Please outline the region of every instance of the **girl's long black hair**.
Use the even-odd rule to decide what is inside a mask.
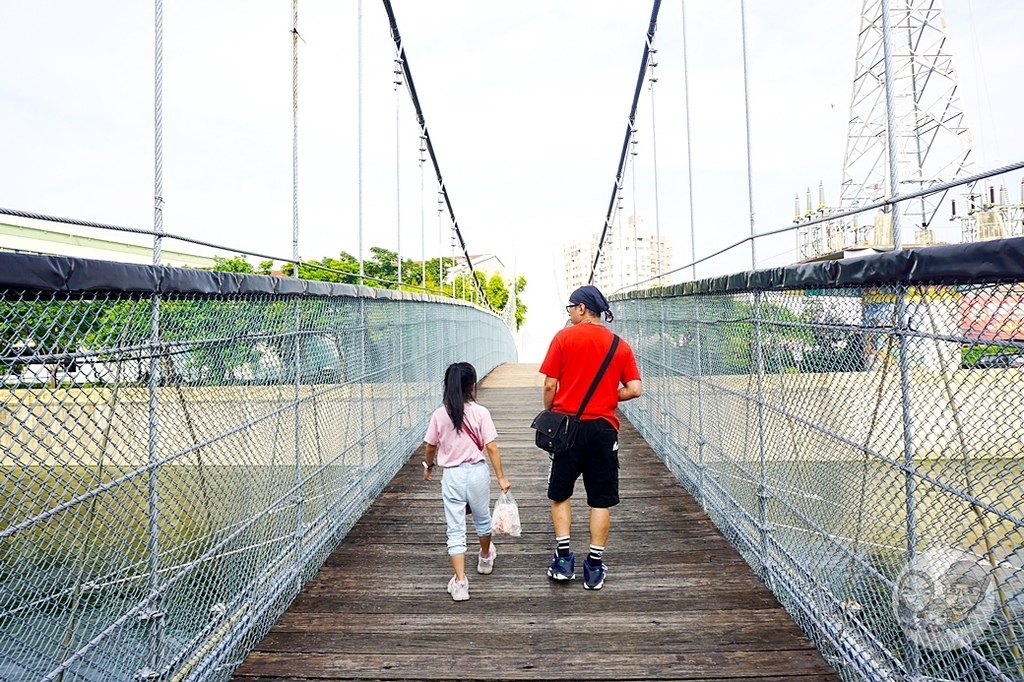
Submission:
[[[473,387],[477,380],[476,371],[472,364],[464,362],[450,364],[445,373],[443,403],[447,413],[451,419],[456,431],[462,430],[465,403],[473,399]]]

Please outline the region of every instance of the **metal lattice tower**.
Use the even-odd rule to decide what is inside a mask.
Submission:
[[[891,0],[890,9],[892,32],[892,80],[895,106],[894,117],[900,195],[913,192],[972,173],[972,139],[960,100],[958,79],[949,47],[941,0]],[[887,156],[885,84],[881,0],[863,0],[840,202],[842,211],[883,198],[889,186]],[[961,241],[959,227],[942,228],[935,217],[943,196],[908,201],[901,205],[901,219],[912,242],[926,244],[941,241]],[[873,240],[877,246],[892,244],[891,229],[886,240],[885,229],[874,231]],[[871,237],[854,227],[854,244]]]
[[[960,100],[958,79],[949,45],[941,0],[890,0],[890,21],[892,37],[891,82],[894,88],[894,122],[900,195],[972,174],[972,138]],[[823,196],[816,211],[811,208],[809,197],[806,215],[797,214],[797,221],[853,209],[885,198],[890,185],[888,175],[887,122],[883,29],[881,0],[863,0],[839,207],[825,207]],[[852,246],[892,247],[891,214],[878,212],[872,224],[870,216],[845,222],[835,221],[804,228],[798,238],[800,258],[813,258]],[[935,218],[945,194],[903,202],[900,208],[906,243],[920,245],[964,241],[964,231],[959,224]]]

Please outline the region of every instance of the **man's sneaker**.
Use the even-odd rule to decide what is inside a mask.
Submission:
[[[569,555],[565,557],[558,556],[557,551],[550,565],[547,570],[548,577],[559,581],[572,580],[575,578],[574,567],[574,553],[570,551]]]
[[[590,590],[598,590],[602,588],[607,571],[607,567],[603,562],[596,566],[592,566],[589,561],[585,560],[583,564],[584,572],[584,588]]]
[[[457,581],[454,575],[449,582],[447,588],[448,593],[452,596],[453,601],[464,601],[470,599],[468,581],[468,577],[462,582]]]
[[[492,573],[494,565],[494,560],[496,556],[496,548],[492,540],[490,547],[489,553],[486,558],[482,554],[478,553],[478,559],[477,572],[480,574],[488,574]]]

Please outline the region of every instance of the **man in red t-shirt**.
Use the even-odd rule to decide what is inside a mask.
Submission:
[[[582,414],[574,444],[568,451],[552,456],[548,482],[548,492],[556,541],[556,551],[547,572],[549,578],[562,581],[575,579],[574,554],[570,549],[571,508],[570,501],[576,481],[582,475],[590,509],[590,550],[584,562],[584,588],[601,590],[608,568],[603,562],[603,553],[610,526],[610,508],[618,503],[618,419],[615,412],[619,402],[639,397],[642,390],[640,376],[632,350],[621,338],[615,353]],[[575,415],[611,346],[614,334],[600,323],[602,312],[609,323],[614,319],[607,300],[596,287],[588,285],[575,289],[566,308],[572,324],[555,334],[539,370],[545,376],[543,396],[544,408],[560,413]]]

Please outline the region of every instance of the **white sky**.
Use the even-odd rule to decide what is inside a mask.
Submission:
[[[471,254],[494,253],[528,280],[528,322],[522,334],[520,361],[537,362],[564,318],[560,245],[600,230],[607,212],[652,5],[640,0],[473,2],[466,0],[393,0],[395,12],[427,123],[456,215]],[[0,0],[0,207],[149,229],[153,228],[154,4],[140,0]],[[292,84],[291,3],[286,0],[170,0],[164,6],[163,142],[164,230],[282,259],[292,253]],[[440,239],[435,186],[429,162],[421,202],[418,139],[410,99],[393,91],[394,49],[382,3],[363,0],[362,203],[359,194],[357,2],[299,0],[299,253],[305,259],[358,251],[361,202],[364,246],[398,247],[412,259],[450,253],[447,229]],[[794,196],[824,181],[828,202],[838,201],[861,3],[854,0],[752,0],[746,4],[755,225],[762,232],[791,223]],[[740,2],[686,2],[696,256],[705,256],[749,235]],[[1024,137],[1020,134],[1019,36],[1024,20],[1021,0],[946,0],[949,35],[979,171],[1024,158]],[[658,23],[655,91],[644,88],[637,117],[640,153],[626,203],[673,242],[676,266],[691,260],[680,0],[664,1]],[[795,235],[758,245],[760,267],[794,261]],[[748,269],[749,246],[698,267],[699,277]]]

